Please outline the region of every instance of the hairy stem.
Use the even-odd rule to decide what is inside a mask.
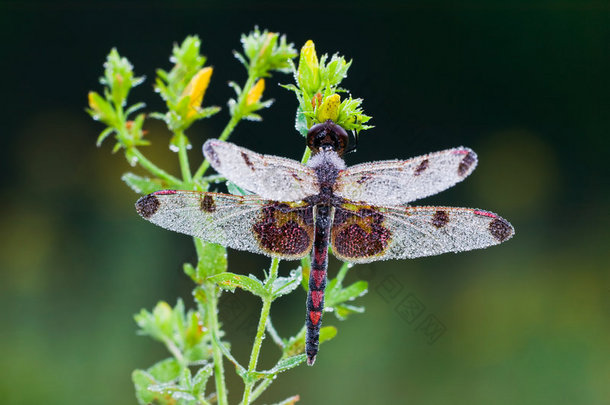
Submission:
[[[309,159],[311,154],[311,150],[307,147],[306,147],[303,155],[301,161],[302,164],[306,164]]]
[[[193,187],[189,186],[192,182],[191,172],[188,158],[187,149],[187,139],[182,131],[179,131],[175,134],[178,138],[178,153],[179,161],[181,172],[185,185],[187,185],[189,189]]]
[[[182,181],[166,172],[147,159],[136,147],[131,147],[131,152],[137,159],[139,165],[157,177],[170,183],[170,186],[178,188],[182,185]]]
[[[248,373],[255,372],[265,331],[273,298],[270,294],[264,298],[256,334],[252,350],[248,367]],[[277,277],[279,264],[279,259],[273,257],[270,268],[270,271],[265,284],[270,292],[274,281]],[[245,387],[242,401],[242,405],[248,405],[251,401],[250,396],[255,382],[254,380],[250,382],[247,382]]]
[[[227,392],[224,375],[223,356],[220,348],[216,342],[212,339],[212,353],[214,361],[214,370],[215,384],[218,403],[220,405],[228,405]],[[220,333],[218,322],[218,311],[217,307],[218,301],[218,297],[217,288],[212,284],[204,286],[206,293],[206,303],[205,301],[208,328],[218,337]]]

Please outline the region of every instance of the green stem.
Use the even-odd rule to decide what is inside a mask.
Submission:
[[[206,323],[213,336],[220,336],[220,330],[218,320],[218,289],[214,283],[203,281],[201,287],[205,292],[205,300],[198,299],[199,304],[205,308]],[[227,393],[227,389],[225,384],[223,358],[222,352],[216,339],[212,339],[210,343],[212,347],[212,354],[214,362],[214,372],[217,402],[220,405],[228,405]],[[198,238],[193,238],[198,258],[198,266],[202,259],[204,252],[204,242]],[[195,294],[196,299],[199,294]]]
[[[348,262],[344,262],[339,271],[336,277],[337,283],[337,287],[340,287],[348,271],[352,266],[353,268],[353,264]]]
[[[192,180],[190,168],[187,151],[187,139],[183,132],[184,131],[177,131],[175,135],[178,137],[178,150],[179,162],[182,176],[184,182],[188,189],[192,188],[191,184]]]
[[[170,185],[172,187],[180,188],[182,184],[181,180],[169,174],[157,166],[146,158],[136,147],[132,147],[131,150],[132,154],[136,157],[140,166],[147,170],[152,174],[161,179],[167,181]]]
[[[257,330],[252,350],[248,367],[248,373],[255,372],[264,335],[273,297],[270,294],[263,298],[263,302]],[[270,292],[273,282],[277,279],[279,263],[279,259],[273,258],[271,263],[269,275],[265,283],[266,286]],[[251,401],[250,396],[256,380],[246,382],[243,398],[241,404],[246,405],[250,404]]]
[[[170,183],[171,186],[179,188],[177,187],[183,183],[179,179],[169,174],[157,166],[145,157],[135,146],[131,146],[129,149],[133,156],[137,158],[138,163],[152,174]],[[119,124],[115,129],[118,131],[118,136],[119,142],[123,144],[127,149],[128,140],[129,138],[127,132],[126,119],[122,105],[118,105],[116,108],[116,112]]]
[[[311,151],[307,146],[303,155],[301,161],[302,164],[306,164],[309,159],[311,154]]]
[[[169,339],[165,339],[164,342],[168,350],[176,359],[180,365],[182,369],[186,368],[188,365],[182,353],[178,347]]]
[[[225,383],[224,375],[223,356],[220,348],[216,342],[212,339],[212,352],[214,363],[214,371],[216,392],[219,405],[228,405],[227,395],[227,391]],[[206,297],[206,303],[207,325],[217,337],[220,334],[218,323],[217,312],[218,297],[216,287],[213,285],[205,285]]]
[[[251,397],[251,402],[255,401],[273,382],[275,378],[267,378],[261,382],[252,392]]]

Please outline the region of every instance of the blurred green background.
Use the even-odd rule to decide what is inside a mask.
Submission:
[[[117,47],[148,80],[131,94],[130,101],[146,101],[151,110],[164,108],[150,81],[157,67],[168,68],[171,45],[192,33],[203,38],[203,52],[216,69],[204,103],[224,106],[231,93],[226,81],[244,82],[245,73],[230,51],[240,47],[239,36],[255,26],[285,33],[297,47],[312,38],[321,54],[339,52],[355,61],[345,84],[363,103],[376,128],[362,134],[358,152],[347,156],[348,164],[381,159],[405,158],[458,145],[470,146],[479,154],[479,167],[462,185],[420,203],[476,207],[498,212],[513,223],[517,235],[502,246],[455,255],[355,266],[349,278],[370,280],[370,293],[360,300],[367,312],[342,322],[327,313],[325,323],[339,326],[339,336],[323,346],[314,368],[302,366],[281,376],[260,402],[269,403],[299,393],[302,403],[341,404],[609,404],[610,400],[610,200],[608,149],[610,145],[610,7],[603,1],[532,2],[438,2],[261,3],[183,2],[0,2],[2,102],[0,165],[2,176],[0,223],[0,399],[7,404],[135,404],[130,371],[149,366],[166,355],[160,344],[136,335],[132,315],[162,299],[173,304],[181,296],[190,305],[191,284],[180,267],[195,256],[190,238],[162,230],[140,219],[132,206],[137,197],[119,179],[129,168],[121,154],[110,155],[111,141],[96,149],[94,140],[103,127],[84,114],[88,89],[101,90],[102,63],[111,47]],[[260,152],[300,158],[305,144],[293,128],[296,99],[274,83],[292,81],[289,75],[275,75],[264,94],[277,100],[260,123],[241,122],[231,140]],[[236,358],[246,361],[259,306],[245,293],[222,296],[221,311]],[[283,297],[271,310],[275,326],[286,337],[304,324],[304,292]],[[168,136],[158,121],[145,124],[154,146],[144,153],[177,174],[177,158],[167,148]],[[195,165],[200,161],[200,146],[206,138],[218,136],[228,119],[227,109],[189,131],[195,147],[190,156]],[[261,275],[269,261],[261,256],[230,251],[230,270]],[[263,366],[269,365],[278,353],[269,341],[263,348]],[[230,378],[232,403],[242,396],[238,379]],[[279,271],[287,272],[297,264],[284,263]],[[331,261],[330,273],[336,272],[339,263]]]

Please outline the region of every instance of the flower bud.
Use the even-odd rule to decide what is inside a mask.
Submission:
[[[315,48],[313,41],[308,40],[302,48],[301,50],[297,75],[298,77],[299,86],[309,94],[315,94],[319,89],[320,85],[319,64]]]
[[[265,82],[263,78],[260,78],[256,83],[250,90],[247,95],[246,100],[246,106],[250,106],[260,101],[262,95],[265,88]]]
[[[335,93],[325,98],[320,106],[316,110],[316,117],[319,122],[324,122],[330,119],[334,122],[336,122],[339,116],[341,101],[339,94]]]
[[[190,96],[189,109],[187,114],[187,118],[190,118],[196,114],[202,103],[202,101],[210,81],[211,76],[213,72],[213,67],[205,67],[197,72],[183,91],[182,96]]]

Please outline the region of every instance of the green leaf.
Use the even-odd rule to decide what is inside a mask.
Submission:
[[[305,256],[305,257],[301,259],[302,277],[301,284],[304,290],[307,291],[309,290],[309,280],[311,268],[311,261],[310,256]]]
[[[139,194],[148,194],[152,193],[156,191],[163,190],[167,186],[161,180],[144,177],[139,176],[129,172],[124,174],[121,178],[132,190]]]
[[[106,138],[116,130],[110,126],[100,133],[100,134],[96,142],[96,146],[101,146],[101,145]]]
[[[175,358],[168,358],[161,361],[150,367],[147,371],[157,382],[168,382],[177,379],[180,374],[180,366]]]
[[[113,48],[106,58],[104,77],[100,80],[102,84],[106,85],[111,95],[113,104],[117,107],[125,105],[128,94],[132,87],[139,85],[145,79],[142,77],[134,77],[133,67],[129,61],[125,58],[120,56],[117,50]]]
[[[234,183],[230,181],[226,181],[226,185],[229,193],[231,194],[240,196],[249,195],[254,194],[250,192],[241,188]]]
[[[297,355],[282,359],[271,369],[267,370],[262,373],[266,374],[273,375],[286,371],[295,367],[302,363],[306,360],[306,354]]]
[[[213,373],[214,369],[214,365],[211,363],[199,369],[195,375],[192,380],[192,389],[195,396],[204,395],[207,381]]]
[[[168,383],[164,384],[158,384],[149,386],[148,390],[154,393],[157,393],[164,396],[169,396],[172,401],[167,403],[172,405],[176,403],[175,401],[185,400],[186,401],[194,401],[196,398],[191,394],[189,389],[172,383]]]
[[[290,72],[290,67],[289,60],[295,57],[297,53],[292,44],[286,42],[285,36],[265,30],[262,32],[256,28],[247,35],[242,35],[241,40],[243,45],[244,53],[248,61],[245,61],[243,57],[236,56],[248,69],[250,76],[259,77],[269,76],[270,71]]]
[[[226,248],[220,245],[207,242],[201,240],[201,248],[198,249],[199,260],[196,269],[195,278],[192,279],[197,283],[200,284],[209,276],[221,273],[227,270],[228,263],[227,262],[227,255]]]
[[[141,102],[139,103],[137,103],[129,107],[125,112],[125,116],[127,117],[134,112],[139,110],[145,107],[146,105],[145,103]]]
[[[149,391],[149,387],[157,383],[152,375],[142,370],[135,370],[132,374],[132,380],[134,384],[136,393],[136,397],[139,404],[144,405],[153,403],[158,404],[164,404],[168,402],[161,402],[159,394]]]
[[[88,95],[89,106],[90,108],[86,110],[92,117],[95,120],[101,121],[109,126],[116,128],[118,125],[118,119],[115,110],[109,101],[108,101],[96,92],[92,91]]]
[[[252,275],[248,276],[227,272],[208,277],[209,280],[218,284],[221,288],[232,292],[237,288],[239,288],[249,292],[262,298],[267,296],[268,294],[262,282]]]
[[[300,284],[302,276],[302,271],[300,267],[298,269],[292,270],[289,277],[279,277],[274,280],[272,287],[272,292],[273,300],[283,295],[288,294],[297,288]]]
[[[336,305],[347,301],[351,301],[358,297],[363,295],[367,292],[368,288],[368,283],[365,281],[357,281],[349,286],[344,288],[339,289],[335,288],[329,290],[327,294],[326,303],[327,307],[332,307]]]
[[[323,343],[332,339],[337,335],[337,331],[336,327],[332,326],[325,326],[327,327],[322,327],[320,331],[320,343]]]
[[[305,114],[303,112],[302,108],[299,106],[297,110],[295,121],[295,128],[302,136],[307,137],[308,131],[309,129],[307,123],[307,118]]]
[[[343,304],[339,304],[334,306],[334,313],[337,318],[341,320],[343,320],[347,318],[347,316],[352,314],[353,313],[364,313],[365,311],[364,307],[355,306]]]

